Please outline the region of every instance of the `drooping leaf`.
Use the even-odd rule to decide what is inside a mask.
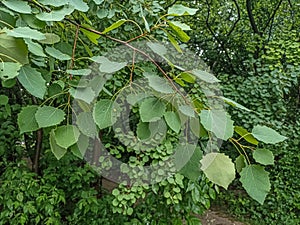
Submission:
[[[194,15],[198,10],[198,9],[186,7],[180,4],[176,4],[174,5],[168,9],[168,14],[174,16],[179,16],[190,15]]]
[[[170,111],[166,112],[165,111],[164,117],[167,124],[174,132],[179,133],[179,132],[181,128],[181,123],[180,118],[177,113]]]
[[[74,6],[67,4],[62,8],[57,10],[53,10],[50,12],[42,12],[36,15],[36,16],[39,20],[46,21],[59,21],[63,20],[66,15],[70,15],[74,10]]]
[[[97,45],[98,45],[98,40],[100,37],[100,35],[98,34],[96,34],[83,28],[80,28],[80,31],[85,34],[86,37],[93,43]]]
[[[193,144],[186,143],[184,144],[180,144],[176,147],[174,155],[173,154],[174,160],[174,164],[177,171],[179,171],[190,161],[192,156],[194,155],[194,151],[196,150],[197,146]],[[198,169],[200,169],[199,167]]]
[[[140,115],[143,122],[153,122],[159,120],[164,115],[166,108],[165,104],[158,99],[153,97],[145,99],[143,102],[142,102],[140,107],[139,110]]]
[[[153,88],[156,92],[157,91],[161,93],[168,94],[174,93],[173,89],[172,88],[166,80],[160,77],[154,75],[152,76],[148,76],[149,84],[149,86]]]
[[[150,49],[157,54],[163,57],[167,52],[167,51],[166,47],[159,43],[147,42],[147,47],[148,45]]]
[[[236,102],[231,99],[221,96],[221,99],[223,99],[225,103],[226,103],[234,107],[236,107],[240,109],[244,110],[248,112],[251,111],[251,110]]]
[[[184,23],[177,21],[172,21],[172,25],[173,24],[178,27],[179,27],[183,30],[191,30],[191,27],[185,23]]]
[[[171,29],[174,33],[180,40],[180,41],[184,42],[188,42],[190,39],[190,38],[182,29],[171,22],[169,21],[168,23]]]
[[[32,29],[28,27],[18,27],[11,30],[7,30],[6,32],[8,36],[10,36],[18,38],[27,38],[35,40],[42,40],[46,38],[46,36],[42,33],[34,29]]]
[[[63,126],[57,127],[54,132],[55,136],[55,140],[57,144],[61,147],[66,149],[76,143],[78,140],[80,133],[77,127],[73,125],[65,125]]]
[[[254,158],[256,162],[264,165],[274,165],[274,157],[273,153],[270,150],[266,149],[258,149],[254,150],[253,154],[253,158]]]
[[[46,57],[46,55],[44,53],[42,46],[39,44],[34,42],[30,39],[25,39],[25,43],[27,44],[28,48],[29,51],[34,54],[38,56]]]
[[[1,61],[8,62],[17,62],[23,65],[28,63],[28,52],[27,47],[23,39],[17,39],[13,37],[8,36],[5,32],[0,32],[0,50],[1,54],[0,57]]]
[[[72,153],[76,156],[81,159],[83,159],[88,148],[89,144],[89,138],[86,136],[81,134],[79,137],[78,142],[71,146],[70,148]]]
[[[8,8],[12,10],[20,13],[29,14],[31,13],[31,7],[27,4],[29,3],[25,1],[15,0],[5,0],[1,2]]]
[[[91,73],[91,69],[80,69],[76,70],[67,70],[66,72],[71,74],[73,75],[77,75],[86,76],[90,74]]]
[[[57,35],[53,33],[44,33],[44,34],[46,38],[41,40],[37,40],[41,43],[44,44],[54,44],[60,42],[60,37]]]
[[[0,62],[0,78],[4,80],[12,79],[13,78],[19,75],[19,71],[22,65],[20,63],[8,62]]]
[[[213,83],[220,82],[220,80],[218,80],[215,76],[210,73],[206,72],[207,71],[198,70],[194,69],[196,70],[192,70],[191,73],[200,79],[208,83]]]
[[[120,20],[119,20],[110,26],[106,28],[105,29],[102,33],[104,34],[108,33],[108,32],[113,30],[119,27],[127,21],[128,20],[122,19]]]
[[[60,124],[64,119],[65,118],[65,114],[63,110],[50,106],[42,106],[44,107],[39,107],[35,115],[36,120],[39,126],[39,128],[48,127]]]
[[[234,180],[235,176],[235,169],[234,164],[230,158],[223,153],[209,153],[204,156],[200,162],[201,162],[201,169],[205,174],[208,179],[214,183],[227,189],[229,184]]]
[[[80,131],[85,135],[89,137],[96,137],[97,135],[97,130],[96,125],[95,123],[91,112],[81,112],[78,116],[76,122],[77,125]]]
[[[20,131],[21,135],[22,134],[26,132],[29,132],[38,130],[39,127],[36,120],[34,116],[38,108],[38,106],[33,105],[29,105],[31,106],[23,107],[21,111],[18,115],[18,124]]]
[[[270,128],[265,126],[258,125],[253,128],[252,133],[253,136],[260,141],[261,141],[268,144],[275,144],[283,141],[287,139],[287,137],[281,135],[277,132],[274,130]]]
[[[216,135],[216,137],[221,139],[226,140],[233,136],[234,127],[233,126],[233,122],[230,117],[225,111],[221,110],[202,110],[200,114],[200,116],[201,122],[205,129],[206,129],[212,132]]]
[[[179,53],[182,53],[182,50],[177,41],[171,34],[167,32],[167,36],[169,40],[171,43]]]
[[[58,160],[62,158],[67,152],[67,149],[63,148],[58,145],[57,144],[55,140],[55,135],[54,130],[51,130],[49,138],[50,146],[52,152],[57,159]]]
[[[203,155],[203,154],[200,148],[198,146],[193,152],[193,153],[190,157],[189,161],[180,169],[179,173],[180,173],[186,177],[193,181],[197,181],[201,173],[200,166],[200,160],[202,159]],[[185,152],[186,155],[189,153]]]
[[[264,201],[267,194],[270,190],[271,185],[270,184],[269,177],[269,173],[265,171],[263,167],[258,165],[249,165],[244,168],[243,168],[241,173],[240,174],[241,177],[240,180],[243,186],[247,192],[250,196],[261,204],[263,204]]]
[[[235,126],[234,131],[240,135],[242,137],[248,142],[255,145],[258,145],[259,142],[254,138],[254,136],[245,129],[244,128],[239,126]]]
[[[244,155],[240,155],[236,158],[235,162],[235,166],[238,173],[239,173],[241,172],[243,168],[247,166],[246,160]]]
[[[43,99],[44,96],[46,92],[46,82],[43,78],[40,72],[39,72],[35,69],[29,66],[23,66],[20,70],[18,78],[19,81],[29,93],[38,98]]]
[[[114,108],[114,105],[112,101],[107,99],[100,99],[95,105],[93,111],[93,119],[100,129],[104,129],[105,128],[113,125],[116,121],[116,112],[120,109]]]
[[[137,135],[140,140],[144,140],[150,138],[151,134],[151,132],[149,128],[149,123],[145,123],[141,121],[140,121],[137,126]]]
[[[71,56],[68,55],[63,53],[62,52],[58,50],[53,47],[51,47],[47,46],[45,50],[47,54],[48,53],[51,56],[56,59],[63,60],[71,60]]]

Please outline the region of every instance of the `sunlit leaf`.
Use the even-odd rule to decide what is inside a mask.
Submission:
[[[176,4],[174,5],[168,9],[168,14],[175,16],[192,15],[194,15],[198,10],[198,9],[186,7],[180,4]]]
[[[39,128],[48,127],[60,124],[64,119],[65,117],[65,112],[60,109],[50,106],[42,106],[44,107],[39,107],[35,115],[36,120],[39,126]]]
[[[108,33],[108,32],[113,30],[119,27],[127,21],[128,20],[122,19],[120,20],[119,20],[110,26],[106,28],[105,29],[102,33],[104,34]]]
[[[77,127],[73,125],[65,125],[63,126],[57,127],[54,132],[55,136],[55,140],[58,145],[63,148],[67,148],[66,149],[76,143],[78,140],[80,133]]]
[[[6,32],[8,36],[10,36],[20,38],[27,38],[35,40],[41,40],[46,38],[46,36],[42,33],[34,29],[32,29],[28,27],[18,27],[11,30],[7,30]]]
[[[253,136],[260,141],[264,142],[265,143],[271,144],[275,144],[286,140],[288,138],[286,137],[281,135],[277,132],[274,130],[270,128],[265,126],[258,125],[253,128],[252,133]]]
[[[257,162],[264,165],[274,165],[274,156],[272,152],[270,150],[266,149],[255,149],[253,153],[253,157],[255,160]]]

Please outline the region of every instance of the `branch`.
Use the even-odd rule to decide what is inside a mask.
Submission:
[[[233,0],[233,1],[235,5],[237,10],[238,16],[237,20],[236,20],[230,30],[226,36],[229,37],[234,30],[237,24],[240,20],[240,8],[236,0]]]
[[[248,15],[252,29],[254,32],[254,33],[259,35],[260,37],[261,35],[261,34],[258,29],[253,15],[252,13],[251,0],[246,0],[246,6]]]
[[[270,17],[269,17],[267,22],[263,30],[264,31],[265,31],[271,22],[274,21],[274,16],[275,18],[276,13],[280,7],[281,3],[282,5],[283,0],[280,0],[276,7],[273,11]]]

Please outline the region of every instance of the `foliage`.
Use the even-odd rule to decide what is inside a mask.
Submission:
[[[215,1],[208,5],[206,18],[203,17],[197,1],[187,6],[177,2],[139,1],[117,2],[112,0],[42,1],[4,0],[0,6],[0,49],[1,65],[0,69],[1,85],[10,95],[1,95],[1,110],[3,118],[11,117],[10,107],[17,103],[19,107],[15,110],[18,118],[13,124],[18,124],[20,133],[13,134],[15,138],[23,144],[18,158],[26,157],[32,161],[35,174],[9,163],[4,165],[2,179],[20,194],[25,190],[16,188],[15,176],[22,177],[21,183],[27,186],[33,183],[36,191],[26,193],[26,198],[11,193],[12,199],[6,194],[0,206],[4,209],[1,217],[6,218],[9,209],[18,224],[33,223],[59,224],[65,221],[70,224],[114,224],[110,219],[113,214],[118,224],[181,224],[184,219],[190,224],[200,224],[192,213],[201,213],[210,206],[210,200],[215,198],[219,185],[226,189],[237,176],[249,195],[262,205],[270,188],[269,173],[264,170],[265,165],[273,164],[273,151],[263,150],[264,144],[275,144],[288,139],[272,129],[264,118],[273,114],[265,114],[266,109],[261,106],[262,115],[258,116],[248,109],[261,113],[245,100],[245,88],[231,97],[240,100],[246,107],[228,98],[233,89],[230,85],[224,87],[226,98],[220,96],[220,81],[228,82],[228,73],[238,77],[232,85],[243,85],[247,82],[253,82],[266,91],[270,89],[276,94],[269,97],[269,105],[279,110],[282,105],[273,104],[275,99],[289,93],[289,88],[297,82],[296,75],[289,76],[290,71],[297,72],[297,63],[293,57],[297,47],[289,43],[287,59],[294,66],[286,65],[276,56],[283,54],[270,43],[264,56],[258,57],[263,50],[256,47],[264,39],[249,15],[255,36],[247,48],[251,57],[242,54],[233,64],[227,45],[234,44],[230,50],[235,51],[244,47],[241,39],[236,45],[237,35],[226,43],[217,37],[225,30],[212,31],[219,28],[210,26],[211,6],[220,4]],[[204,41],[205,53],[200,53],[210,66],[217,56],[222,60],[216,60],[217,66],[211,66],[220,77],[216,78],[202,62],[195,63],[189,48],[202,49],[204,45],[198,45],[198,28],[198,20],[206,24],[210,34],[202,37],[213,36],[212,40]],[[109,193],[104,193],[96,175],[89,171],[88,165],[82,166],[83,157],[103,177],[110,178],[120,184]],[[236,150],[239,156],[231,154],[232,159],[223,153],[218,144],[220,140],[228,141]],[[45,198],[42,207],[37,201],[30,212],[24,207],[30,200],[49,195],[55,198]],[[278,85],[265,87],[263,82],[257,82],[256,76],[261,73],[263,79],[278,78]],[[243,110],[243,119],[239,120],[239,111],[234,111],[231,116],[225,111],[224,102]],[[223,49],[220,54],[213,51],[216,41]],[[234,31],[236,23],[226,36],[234,32],[245,32],[240,26]],[[47,162],[50,151],[59,161]],[[225,6],[218,9],[222,14],[227,12]],[[2,154],[7,154],[10,146],[5,146]],[[14,208],[6,204],[9,200],[13,201]],[[237,71],[249,75],[239,77]],[[236,158],[237,169],[232,161]],[[245,129],[234,125],[245,125]],[[194,19],[185,23],[186,18]],[[251,132],[246,131],[255,125]],[[16,169],[16,175],[10,173]],[[103,217],[95,218],[100,213]],[[43,184],[39,189],[38,182]],[[279,46],[287,46],[285,42]]]

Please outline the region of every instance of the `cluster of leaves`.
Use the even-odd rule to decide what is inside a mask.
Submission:
[[[1,86],[10,89],[15,88],[24,101],[22,109],[18,115],[18,125],[27,149],[31,148],[28,136],[37,133],[34,168],[38,172],[41,142],[50,149],[56,158],[62,160],[70,156],[69,151],[81,159],[94,163],[101,175],[116,169],[121,171],[117,180],[128,178],[112,191],[112,211],[130,216],[134,215],[140,201],[147,201],[147,195],[151,196],[164,197],[163,201],[169,206],[169,211],[176,210],[179,225],[183,217],[192,224],[197,220],[189,217],[191,212],[200,213],[210,206],[209,200],[216,197],[213,184],[226,188],[235,179],[237,170],[244,188],[251,197],[262,204],[270,189],[269,174],[264,169],[264,165],[274,164],[274,157],[272,152],[261,147],[262,143],[273,144],[284,141],[286,138],[265,125],[255,125],[251,133],[239,126],[234,126],[234,122],[222,106],[224,102],[251,114],[250,110],[230,99],[218,96],[211,87],[218,89],[218,80],[202,65],[197,65],[188,61],[177,63],[175,59],[183,56],[187,50],[183,44],[191,40],[186,31],[192,29],[187,24],[180,22],[178,18],[196,15],[198,7],[192,8],[179,4],[172,5],[165,11],[157,1],[144,2],[134,1],[114,6],[115,1],[84,1],[80,0],[52,1],[36,1],[4,0],[0,6],[0,70]],[[80,210],[84,209],[87,217],[91,214],[98,212],[96,206],[85,209],[91,203],[97,205],[99,200],[95,197],[95,192],[89,191],[82,194],[82,200],[75,205],[80,208],[74,213],[78,216]],[[219,146],[211,144],[214,139],[231,142],[239,154],[234,163],[231,158],[220,152]],[[1,95],[0,106],[5,109],[3,116],[10,117],[7,96]],[[118,44],[125,46],[129,63],[121,53],[113,48]],[[145,38],[150,39],[137,46],[131,44],[134,40],[138,42]],[[104,145],[109,151],[97,156],[98,152]],[[149,175],[144,169],[151,165],[155,169]],[[111,155],[119,159],[120,164],[114,164]],[[136,20],[132,20],[136,14],[141,18],[142,24]],[[64,202],[63,198],[53,203],[58,205]],[[157,41],[167,41],[171,44],[162,45]],[[137,79],[144,79],[140,84],[135,87]],[[78,222],[83,220],[71,218],[72,223]],[[155,184],[142,185],[150,180]],[[41,140],[41,131],[46,139]],[[93,68],[89,67],[88,62],[93,63]],[[122,31],[134,30],[128,34]],[[97,142],[102,141],[97,149]],[[124,96],[118,99],[121,92]],[[203,178],[203,172],[208,179]],[[96,22],[100,18],[104,21]],[[118,53],[111,53],[112,49]]]

